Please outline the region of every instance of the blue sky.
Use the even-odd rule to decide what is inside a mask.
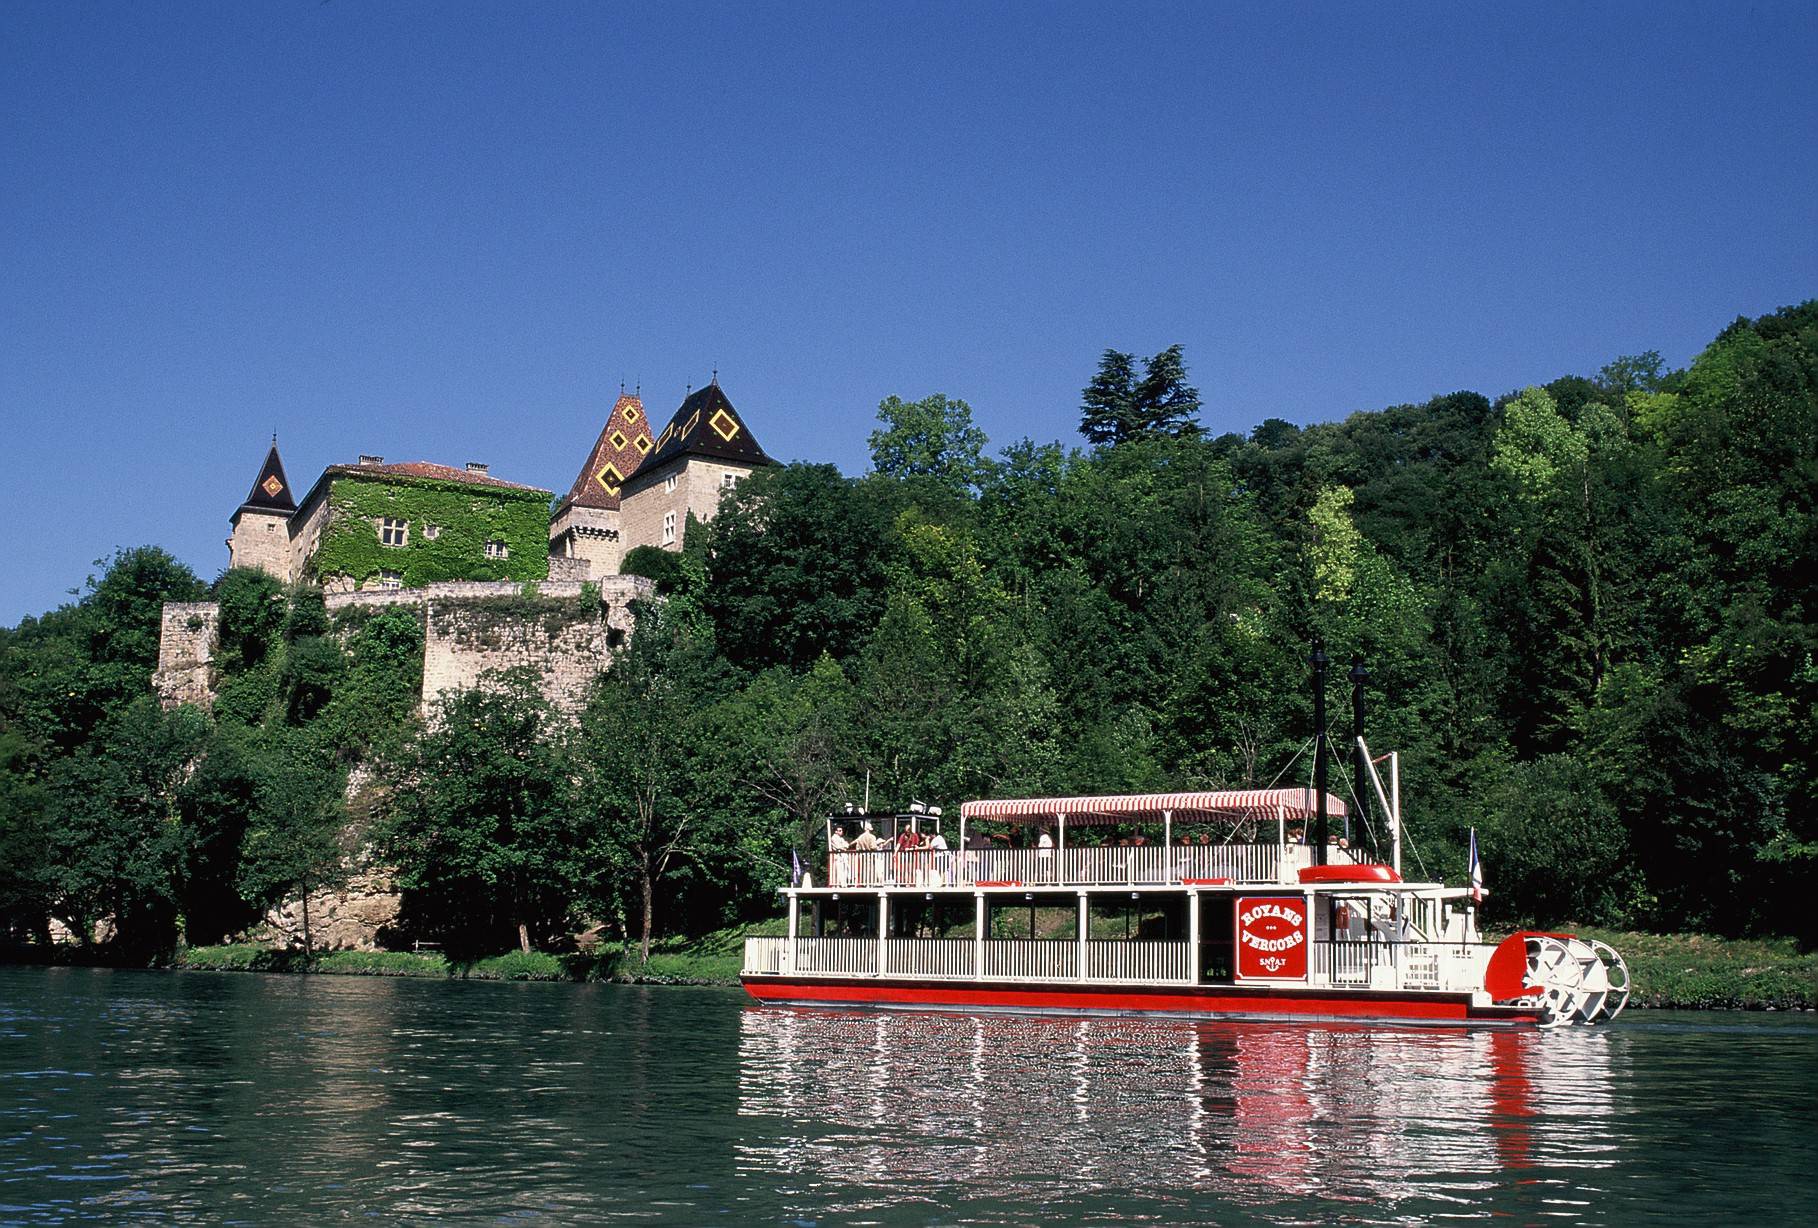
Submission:
[[[771,454],[861,470],[878,400],[940,391],[968,399],[997,446],[1023,436],[1076,442],[1078,393],[1106,346],[1146,353],[1183,343],[1212,431],[1245,430],[1269,415],[1313,422],[1467,387],[1494,394],[1652,347],[1682,365],[1729,320],[1818,295],[1818,5],[1057,5],[191,4],[11,3],[0,7],[0,392],[8,455],[0,485],[0,624],[51,607],[115,546],[161,543],[210,578],[225,564],[226,518],[247,491],[274,428],[295,483],[359,454],[491,464],[497,476],[565,490],[623,379],[664,415],[713,370]]]

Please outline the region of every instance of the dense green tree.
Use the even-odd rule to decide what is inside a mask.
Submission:
[[[378,856],[397,868],[409,920],[461,950],[484,950],[509,933],[527,953],[534,938],[545,940],[562,933],[577,893],[572,769],[534,678],[515,671],[489,678],[484,687],[446,695],[438,704],[428,728],[383,769],[388,794],[372,836]]]
[[[309,903],[311,894],[343,884],[351,871],[345,842],[344,776],[294,744],[270,758],[254,790],[243,836],[236,885],[240,898],[257,910],[271,909],[294,899],[301,901],[305,959],[314,947]]]
[[[718,516],[709,527],[704,604],[726,656],[742,665],[759,668],[779,664],[801,670],[827,652],[840,659],[850,655],[876,620],[881,604],[889,526],[879,502],[866,497],[866,488],[841,476],[833,466],[800,464],[758,471],[724,499]]]
[[[207,719],[191,707],[162,712],[151,696],[142,696],[109,720],[94,743],[53,765],[47,775],[51,793],[51,849],[59,875],[55,913],[86,941],[100,928],[106,941],[132,952],[155,952],[169,947],[176,940],[182,883],[186,868],[186,834],[180,810],[181,789],[207,737]]]
[[[622,916],[636,910],[641,958],[647,961],[656,927],[659,893],[671,875],[729,844],[725,813],[710,803],[723,801],[734,764],[713,717],[713,706],[729,685],[724,664],[716,655],[710,625],[692,601],[684,596],[662,606],[640,608],[636,630],[599,682],[582,717],[576,744],[579,807],[584,818],[586,859],[599,876],[592,895],[597,904]]]
[[[960,493],[981,483],[989,467],[982,454],[988,441],[985,433],[973,424],[971,407],[964,401],[937,394],[910,403],[892,395],[879,404],[878,417],[885,425],[871,434],[869,441],[873,469],[888,477],[907,480],[926,479]]]

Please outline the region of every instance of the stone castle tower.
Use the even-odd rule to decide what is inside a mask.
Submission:
[[[757,468],[777,463],[765,453],[716,381],[688,396],[655,441],[653,449],[624,484],[620,497],[621,535],[626,551],[643,544],[679,551],[688,516],[704,522],[716,515],[721,497]]]
[[[551,519],[549,552],[551,557],[587,560],[593,577],[616,574],[625,549],[621,529],[621,490],[655,446],[640,397],[621,393],[582,469]]]
[[[287,581],[292,572],[290,521],[297,507],[279,452],[275,434],[270,449],[248,496],[230,518],[231,534],[227,542],[230,554],[229,567],[260,569]]]

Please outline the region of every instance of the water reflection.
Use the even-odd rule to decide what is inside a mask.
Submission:
[[[1308,1199],[1434,1214],[1468,1211],[1481,1194],[1527,1179],[1546,1187],[1566,1168],[1584,1169],[1573,1191],[1537,1195],[1551,1218],[1571,1210],[1623,1142],[1611,1121],[1612,1059],[1607,1033],[1428,1032],[1227,1023],[843,1012],[750,1007],[740,1021],[739,1112],[782,1125],[738,1145],[739,1173],[797,1199],[802,1215],[863,1213],[905,1204],[1028,1206],[1033,1199],[1174,1222],[1223,1210],[1294,1204],[1304,1216]]]

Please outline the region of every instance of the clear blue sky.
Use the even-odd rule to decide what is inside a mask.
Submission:
[[[1023,436],[1076,441],[1078,393],[1106,346],[1148,353],[1182,342],[1212,430],[1247,429],[1269,415],[1307,423],[1468,387],[1491,395],[1653,347],[1681,365],[1727,321],[1818,295],[1818,4],[1508,6],[844,4],[837,5],[9,3],[0,8],[0,625],[52,606],[116,545],[163,544],[209,579],[224,565],[226,527],[276,427],[294,483],[365,451],[396,459],[485,460],[504,478],[565,490],[624,379],[661,415],[718,366],[722,383],[772,455],[862,469],[878,400],[940,391],[968,399],[997,446]]]

